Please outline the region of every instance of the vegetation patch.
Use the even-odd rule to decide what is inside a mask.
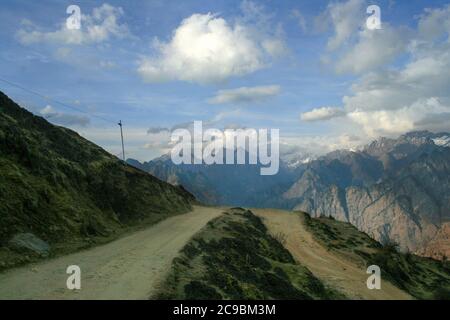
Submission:
[[[229,210],[223,215],[209,222],[184,248],[179,256],[173,261],[172,269],[157,295],[151,298],[178,299],[345,299],[343,295],[327,287],[306,268],[296,263],[291,255],[280,242],[270,235],[261,220],[249,211],[239,208],[234,208]]]
[[[391,283],[407,292],[418,299],[450,299],[450,265],[449,261],[439,261],[428,258],[420,257],[410,253],[402,253],[397,250],[396,244],[390,243],[383,245],[371,238],[366,234],[358,230],[350,224],[326,217],[312,218],[304,212],[304,218],[308,229],[318,241],[322,243],[325,247],[353,260],[362,266],[367,267],[371,265],[378,265],[381,270],[382,279],[390,281]]]

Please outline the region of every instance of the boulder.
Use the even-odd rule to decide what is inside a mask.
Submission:
[[[46,242],[31,233],[19,233],[15,235],[9,242],[10,247],[14,249],[19,250],[27,249],[32,251],[42,256],[48,256],[50,252],[50,245]]]

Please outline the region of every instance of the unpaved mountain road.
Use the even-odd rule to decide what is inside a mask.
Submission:
[[[332,287],[337,289],[353,299],[384,300],[398,300],[413,299],[410,295],[386,281],[382,281],[380,290],[368,290],[366,283],[368,276],[365,270],[354,263],[328,250],[315,240],[310,232],[305,227],[302,216],[297,213],[272,209],[251,209],[257,216],[261,217],[269,232],[273,234],[282,233],[286,235],[286,241],[285,246],[297,261],[306,267],[317,277]]]
[[[0,299],[148,299],[155,291],[159,283],[170,268],[172,260],[192,236],[196,233],[209,221],[222,213],[223,209],[196,206],[192,212],[171,217],[144,230],[139,231],[104,245],[69,255],[11,270],[0,274]],[[78,265],[81,269],[81,290],[67,290],[66,281],[69,276],[66,272],[68,265]]]

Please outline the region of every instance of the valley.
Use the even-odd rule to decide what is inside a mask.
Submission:
[[[420,310],[432,315],[449,304],[421,301],[450,299],[450,0],[379,1],[357,0],[236,0],[108,1],[4,0],[0,2],[0,303],[5,300],[72,300],[96,300],[89,305],[105,304],[99,300],[114,300],[111,306],[97,308],[103,318],[107,309],[125,318],[135,311],[155,319],[180,318],[227,319],[257,318],[286,319],[305,316],[309,308],[316,318],[327,312],[335,317],[391,315],[388,304],[404,318]],[[43,303],[33,303],[32,308],[13,306],[12,314],[28,310],[36,318],[42,305],[44,318],[54,312]],[[130,309],[117,300],[139,300]],[[94,314],[76,307],[68,313]]]
[[[213,205],[230,205],[247,207],[272,208],[305,211],[316,217],[329,216],[345,222],[349,222],[381,243],[396,242],[403,252],[410,252],[443,260],[450,257],[450,235],[448,226],[450,222],[450,150],[448,143],[449,132],[433,133],[426,131],[405,133],[397,138],[381,138],[356,150],[337,150],[296,166],[289,165],[281,154],[280,170],[277,175],[269,177],[259,175],[258,166],[232,166],[226,167],[218,165],[174,165],[166,155],[143,164],[133,160],[127,160],[130,164],[148,172],[163,180],[175,185],[182,185],[201,201]]]
[[[333,220],[333,230],[350,231],[343,234],[355,240],[340,248],[337,242],[323,241],[331,235],[325,226],[330,223],[310,218],[305,213],[266,209],[225,208],[194,206],[194,211],[185,214],[174,216],[142,230],[134,232],[109,243],[75,253],[9,270],[0,274],[0,299],[82,299],[99,300],[131,299],[135,300],[152,299],[361,299],[379,300],[428,299],[450,292],[450,266],[440,266],[438,262],[423,258],[407,258],[404,262],[409,271],[415,270],[416,274],[408,276],[416,279],[398,284],[390,277],[396,272],[384,267],[381,290],[369,290],[366,285],[367,276],[366,267],[373,262],[361,260],[360,251],[372,254],[382,251],[382,246],[354,228]],[[78,265],[81,270],[81,289],[69,290],[66,286],[66,268],[70,265]],[[393,259],[403,259],[401,254],[391,253]]]
[[[282,164],[276,176],[259,176],[259,166],[209,166],[173,165],[164,157],[144,164],[130,160],[125,163],[71,130],[54,125],[20,107],[4,94],[0,94],[0,299],[283,299],[315,300],[368,299],[447,299],[450,295],[450,267],[441,254],[447,245],[448,149],[438,138],[427,133],[415,133],[373,145],[363,152],[336,152],[296,167]],[[366,285],[368,266],[376,264],[382,269],[382,286],[380,290],[369,290]],[[66,285],[68,266],[78,266],[81,272],[81,289],[69,290]],[[421,257],[404,250],[405,246],[425,255],[429,252],[444,261]],[[430,239],[433,245],[427,252],[421,244]],[[378,206],[361,209],[367,199]],[[365,195],[351,202],[351,196],[365,191]],[[380,152],[395,158],[384,162]],[[407,227],[405,239],[398,228]],[[394,208],[392,212],[385,207],[387,202]],[[381,220],[377,210],[384,212]]]

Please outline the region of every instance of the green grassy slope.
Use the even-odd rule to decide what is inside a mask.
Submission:
[[[305,213],[305,220],[309,231],[311,231],[315,238],[328,248],[365,267],[372,265],[378,265],[381,270],[381,278],[389,281],[418,299],[450,299],[450,263],[421,257],[411,254],[398,252],[394,244],[390,244],[382,245],[368,236],[368,235],[359,231],[351,224],[338,221],[331,218],[322,217],[316,219],[311,217]]]
[[[18,264],[33,260],[33,252],[14,252],[8,245],[10,239],[17,233],[29,232],[46,241],[51,245],[53,254],[59,251],[69,251],[88,246],[96,242],[115,237],[124,227],[141,223],[153,223],[173,214],[189,211],[194,198],[183,189],[169,185],[142,171],[126,165],[96,145],[86,140],[73,131],[53,125],[42,118],[34,115],[17,105],[0,91],[0,270]]]
[[[151,298],[178,299],[345,299],[343,295],[327,288],[306,268],[296,263],[291,255],[280,242],[270,235],[261,220],[249,211],[238,208],[227,210],[227,213],[211,221],[185,246],[180,255],[173,261],[172,268],[158,295]]]

